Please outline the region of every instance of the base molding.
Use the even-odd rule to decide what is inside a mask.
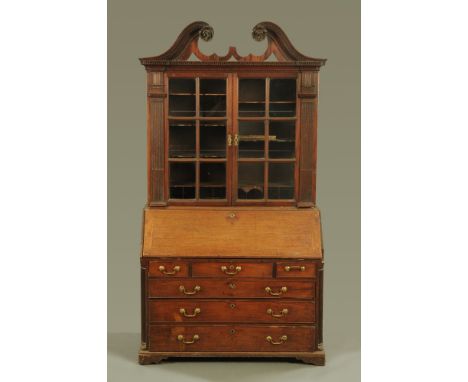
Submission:
[[[144,350],[140,350],[138,360],[140,365],[157,364],[169,358],[183,358],[187,357],[206,358],[286,358],[296,359],[306,364],[321,366],[325,366],[325,353],[322,349],[314,352],[152,352]]]

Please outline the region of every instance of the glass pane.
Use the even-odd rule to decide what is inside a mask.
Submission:
[[[169,114],[173,116],[195,116],[195,79],[169,79]]]
[[[244,117],[265,116],[265,79],[239,79],[239,116]]]
[[[226,116],[226,79],[200,79],[200,116],[207,117]]]
[[[296,79],[271,79],[270,82],[270,105],[269,103],[271,117],[292,117],[296,115]]]
[[[200,121],[200,157],[205,158],[226,158],[226,121]]]
[[[195,199],[195,162],[183,163],[177,162],[179,163],[170,163],[170,198],[181,199]]]
[[[295,158],[295,121],[270,121],[269,130],[269,158]]]
[[[171,120],[169,123],[169,158],[188,158],[195,157],[196,131],[196,127],[195,122],[191,121],[177,121]]]
[[[269,162],[269,178],[268,199],[294,199],[294,163],[275,163]]]
[[[259,162],[257,163],[238,163],[238,199],[263,199],[264,195],[264,162]]]
[[[226,199],[226,163],[203,163],[203,161],[200,165],[200,199]]]
[[[238,150],[240,158],[263,158],[264,156],[265,137],[264,134],[264,121],[239,121],[239,150]]]

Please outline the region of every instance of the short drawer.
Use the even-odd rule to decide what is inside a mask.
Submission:
[[[189,264],[179,261],[149,261],[148,276],[151,277],[165,277],[167,278],[172,277],[187,277],[189,274]]]
[[[257,301],[247,300],[224,300],[220,301],[208,300],[169,300],[154,300],[149,302],[149,317],[150,323],[177,322],[237,322],[274,323],[311,323],[315,322],[315,303],[310,301],[270,300]]]
[[[278,299],[285,298],[313,299],[315,295],[315,282],[307,280],[286,280],[264,279],[249,280],[233,278],[223,278],[219,279],[215,278],[188,278],[175,280],[171,279],[150,279],[148,282],[148,297],[153,298],[233,298],[274,298]]]
[[[255,351],[270,352],[307,352],[315,350],[315,326],[290,326],[228,325],[204,325],[181,326],[149,325],[149,350],[161,352],[167,351],[182,352],[220,352],[224,351],[249,352]]]
[[[273,266],[272,263],[238,262],[201,262],[192,264],[192,277],[215,277],[226,276],[233,277],[231,276],[242,277],[272,277]]]
[[[303,261],[282,261],[276,263],[276,277],[281,278],[285,277],[298,278],[315,278],[317,271],[317,263],[313,262]]]

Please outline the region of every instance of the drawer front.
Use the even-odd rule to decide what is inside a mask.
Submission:
[[[284,278],[288,277],[297,278],[315,278],[317,271],[317,263],[313,262],[301,261],[282,261],[276,263],[276,276],[279,278]]]
[[[315,351],[315,328],[311,326],[278,326],[232,325],[186,326],[150,325],[149,330],[149,351],[202,352],[242,351],[283,352],[290,351],[298,352]]]
[[[189,275],[188,264],[180,261],[150,261],[149,264],[148,273],[149,277],[162,277],[166,278],[175,277],[186,277]]]
[[[220,277],[225,276],[230,277],[234,276],[239,277],[252,277],[271,278],[273,271],[273,265],[270,263],[237,262],[236,262],[201,262],[192,264],[192,277]]]
[[[198,278],[200,279],[182,279],[178,280],[162,279],[150,279],[148,282],[148,297],[153,298],[224,298],[228,297],[247,298],[290,298],[313,299],[315,295],[315,282],[311,281],[260,279],[256,280],[228,279]]]
[[[149,318],[151,323],[162,322],[240,322],[270,323],[311,323],[315,322],[315,306],[314,302],[308,301],[292,301],[286,300],[282,301],[274,300],[255,301],[243,300],[226,300],[222,301],[204,300],[169,300],[164,300],[149,301]]]

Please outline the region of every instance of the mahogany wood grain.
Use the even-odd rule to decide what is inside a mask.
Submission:
[[[185,298],[189,299],[204,298],[269,298],[282,299],[286,298],[307,299],[315,300],[315,283],[308,281],[277,280],[269,279],[246,280],[233,278],[222,279],[204,278],[198,278],[196,279],[183,279],[179,280],[163,279],[152,279],[148,280],[148,298]],[[273,296],[264,289],[270,287],[272,291],[279,291],[282,287],[286,287],[288,291],[278,296]]]
[[[213,300],[151,300],[148,305],[150,323],[184,323],[207,322],[218,322],[222,323],[233,322],[242,323],[246,322],[261,323],[315,323],[315,305],[312,301],[268,300],[223,300],[219,301]],[[184,312],[179,311],[184,308]]]
[[[317,274],[316,262],[298,261],[286,261],[282,262],[276,262],[276,278],[315,278]]]
[[[309,352],[314,351],[315,335],[315,328],[311,326],[298,326],[232,325],[206,325],[186,326],[150,325],[149,330],[150,341],[149,348],[152,351],[162,352],[166,351],[189,352],[224,352],[228,351],[245,352],[253,351],[258,352]],[[179,335],[184,336],[184,340],[191,342],[194,335],[199,335],[199,340],[187,345],[178,339]],[[281,336],[287,336],[287,340],[277,346],[267,340],[268,336],[272,337],[272,342],[281,342]]]
[[[178,257],[211,257],[215,258],[230,257],[239,257],[260,258],[265,257],[288,258],[313,258],[320,259],[322,255],[320,216],[319,210],[315,208],[307,209],[296,209],[240,208],[207,208],[187,207],[183,209],[173,208],[145,209],[145,227],[143,249],[143,256]]]

